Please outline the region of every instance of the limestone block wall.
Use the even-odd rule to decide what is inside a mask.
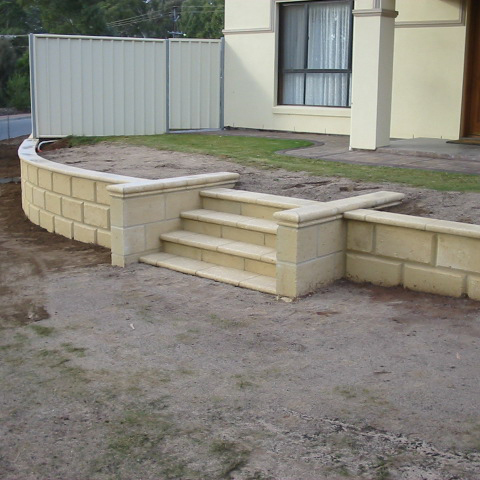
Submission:
[[[277,268],[276,272],[277,288],[277,294],[294,298],[311,292],[320,286],[328,284],[343,277],[345,273],[346,227],[344,218],[345,212],[362,208],[383,208],[397,204],[404,198],[403,194],[392,192],[377,192],[351,198],[334,201],[322,204],[306,206],[279,212],[273,215],[278,224],[277,237]]]
[[[345,213],[344,217],[347,223],[346,270],[346,277],[357,282],[367,282],[384,286],[403,286],[412,290],[457,297],[464,295],[476,300],[480,300],[480,226],[447,221],[361,209]]]
[[[21,166],[22,192],[22,208],[28,218],[35,224],[51,232],[86,243],[90,243],[110,248],[111,244],[110,205],[110,196],[107,191],[108,185],[142,180],[137,178],[91,171],[59,164],[47,160],[36,154],[35,149],[38,140],[32,139],[26,139],[22,144],[19,150]]]
[[[201,208],[202,202],[200,192],[206,188],[219,187],[233,188],[240,174],[225,172],[205,174],[150,181],[143,181],[111,186],[107,188],[111,198],[112,265],[124,266],[138,261],[141,256],[159,251],[161,247],[159,238],[161,234],[180,229],[181,224],[180,217],[181,212]]]
[[[157,180],[149,180],[86,170],[55,163],[40,157],[35,150],[38,140],[26,139],[19,149],[22,184],[22,207],[27,217],[34,223],[51,232],[86,243],[91,243],[112,249],[112,264],[123,266],[138,260],[141,255],[158,251],[160,247],[159,238],[160,234],[179,229],[181,211],[199,208],[201,204],[200,190],[212,187],[233,187],[240,175],[233,173],[220,173],[196,175]]]

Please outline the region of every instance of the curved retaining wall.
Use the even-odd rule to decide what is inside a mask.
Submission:
[[[217,187],[233,188],[239,176],[235,173],[223,172],[154,180],[91,171],[52,162],[41,157],[34,151],[39,140],[30,138],[24,141],[19,150],[22,184],[22,208],[29,220],[48,231],[82,242],[94,244],[110,248],[112,252],[112,264],[124,266],[137,261],[140,256],[158,251],[160,247],[159,235],[179,228],[181,210],[200,208],[200,191],[206,188]]]
[[[91,171],[52,162],[41,157],[34,151],[39,140],[33,139],[26,139],[18,150],[21,165],[22,199],[22,208],[29,220],[50,232],[56,233],[64,237],[111,248],[110,197],[106,189],[108,185],[142,181],[137,178]]]

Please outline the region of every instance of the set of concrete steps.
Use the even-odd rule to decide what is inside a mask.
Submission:
[[[276,240],[277,224],[272,220],[275,212],[317,202],[222,188],[201,191],[202,209],[181,212],[182,230],[172,232],[161,235],[161,252],[140,257],[141,262],[223,282],[272,294],[276,294]]]

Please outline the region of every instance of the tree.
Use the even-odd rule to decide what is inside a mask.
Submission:
[[[224,0],[185,0],[182,6],[182,11],[180,25],[181,29],[186,37],[193,38],[218,38],[222,37],[222,30],[224,26]]]
[[[26,13],[29,9],[38,11],[41,24],[41,30],[48,33],[67,34],[100,35],[107,34],[108,30],[104,16],[101,7],[102,2],[98,0],[17,0],[18,4],[23,8]]]
[[[123,36],[159,38],[166,38],[172,35],[168,33],[174,30],[174,10],[179,11],[185,0],[103,0],[102,7],[105,16],[108,20],[107,24],[112,34],[119,36]]]
[[[10,41],[4,39],[0,39],[0,106],[5,106],[7,98],[6,87],[9,79],[14,71],[16,62],[16,56],[15,51],[10,42]]]

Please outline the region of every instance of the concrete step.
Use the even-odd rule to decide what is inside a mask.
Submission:
[[[222,266],[255,273],[261,275],[275,277],[276,261],[276,252],[274,248],[201,234],[182,230],[164,234],[160,236],[163,252],[174,255],[181,256]]]
[[[253,192],[223,188],[213,188],[204,190],[200,192],[204,209],[233,214],[270,220],[273,220],[273,214],[279,211],[310,205],[319,205],[321,202]]]
[[[140,262],[177,271],[179,272],[211,279],[217,281],[270,294],[276,294],[276,280],[272,277],[221,266],[211,263],[162,252],[162,253],[149,254],[140,258]]]
[[[210,210],[202,209],[182,212],[181,216],[183,229],[187,231],[248,243],[275,248],[277,226],[276,222],[269,220]]]

